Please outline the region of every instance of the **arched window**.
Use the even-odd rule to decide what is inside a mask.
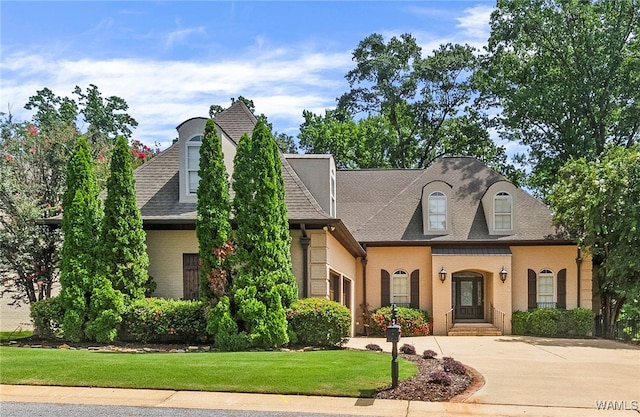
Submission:
[[[494,197],[494,230],[512,230],[512,209],[513,207],[512,202],[512,198],[510,194],[506,192],[498,192]]]
[[[409,291],[409,277],[407,272],[403,270],[396,270],[392,275],[392,294],[391,298],[392,304],[395,304],[399,306],[409,306],[410,302]]]
[[[428,212],[429,231],[445,231],[447,228],[447,202],[445,194],[436,190],[429,195],[428,208],[429,214]]]
[[[537,300],[538,308],[554,308],[556,307],[554,299],[554,273],[548,269],[544,269],[538,273],[537,286]]]
[[[200,146],[203,139],[203,135],[196,135],[187,141],[187,159],[186,163],[187,173],[187,188],[189,194],[194,194],[196,193],[200,177],[199,176],[199,158]]]

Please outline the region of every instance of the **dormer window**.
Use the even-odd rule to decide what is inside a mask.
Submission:
[[[199,157],[200,147],[203,139],[203,135],[197,135],[189,139],[186,149],[187,153],[186,167],[187,175],[187,189],[189,194],[195,194],[197,191],[199,180]]]
[[[428,217],[429,231],[446,231],[447,227],[447,201],[444,193],[437,191],[431,193],[428,198]]]
[[[423,232],[424,235],[443,236],[452,233],[452,217],[448,210],[452,207],[451,198],[451,185],[442,181],[436,180],[425,185],[422,190],[422,198],[421,196]]]
[[[512,198],[510,194],[505,192],[498,192],[494,197],[494,230],[499,231],[505,231],[512,230],[512,210],[513,206],[512,202]]]

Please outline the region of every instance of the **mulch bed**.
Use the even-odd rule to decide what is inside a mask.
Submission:
[[[398,382],[398,386],[381,391],[375,397],[379,399],[391,399],[415,401],[420,401],[441,402],[445,401],[460,402],[467,398],[484,385],[484,380],[478,372],[468,367],[466,375],[459,375],[452,373],[448,373],[452,383],[449,386],[438,383],[431,382],[430,377],[431,372],[436,371],[443,371],[442,360],[436,358],[430,359],[425,359],[420,355],[399,354],[398,356],[410,361],[416,363],[418,370],[417,374],[412,378]]]

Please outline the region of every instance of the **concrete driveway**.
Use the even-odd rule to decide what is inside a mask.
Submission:
[[[486,381],[485,385],[464,402],[469,403],[499,405],[519,405],[584,409],[589,415],[597,410],[598,402],[611,410],[613,406],[636,412],[640,406],[640,347],[606,340],[559,339],[511,336],[491,337],[451,337],[430,336],[424,337],[402,338],[399,347],[406,343],[414,345],[418,354],[429,348],[439,353],[439,357],[450,356],[474,368],[483,375]],[[351,338],[347,347],[363,349],[368,343],[376,343],[386,351],[391,351],[391,344],[380,338]]]

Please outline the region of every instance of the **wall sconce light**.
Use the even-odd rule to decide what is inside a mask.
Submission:
[[[503,266],[500,272],[499,273],[500,280],[501,280],[503,284],[506,280],[507,276],[507,272]]]
[[[446,279],[446,275],[447,273],[444,267],[443,265],[439,273],[439,277],[441,282],[444,283]]]

